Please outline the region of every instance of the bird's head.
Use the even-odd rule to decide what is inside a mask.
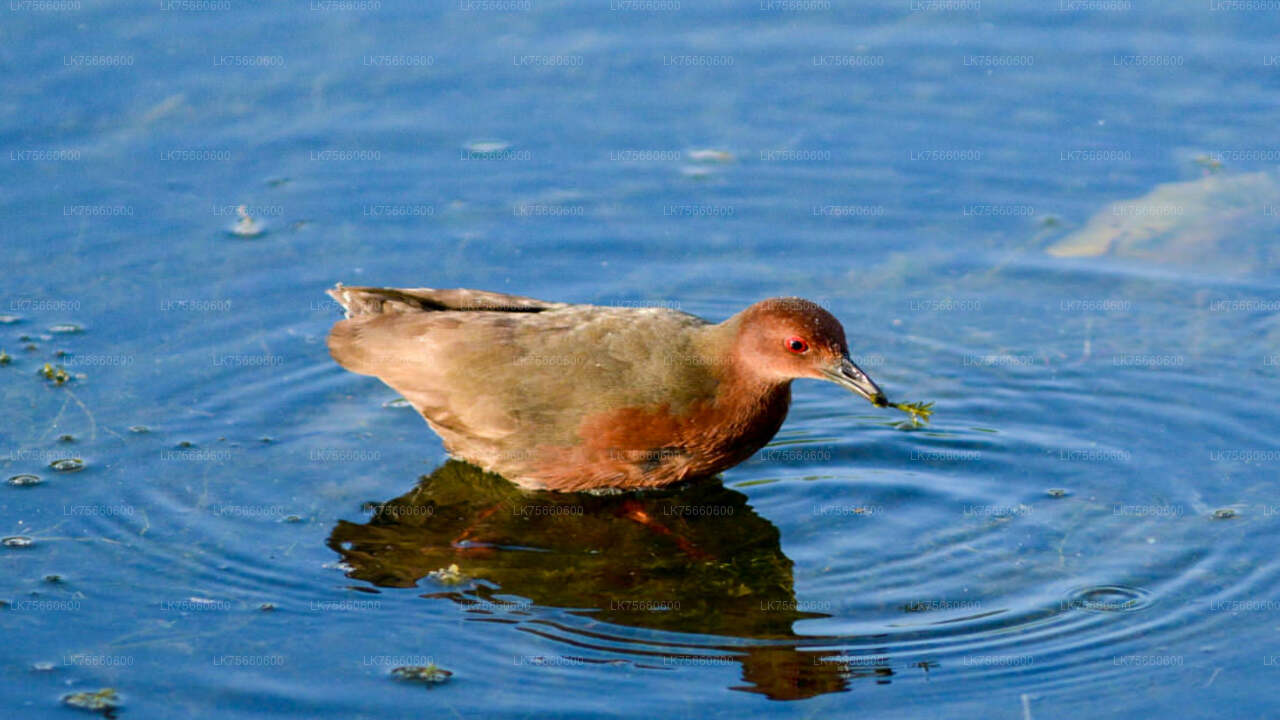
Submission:
[[[831,381],[862,396],[877,406],[884,406],[888,401],[880,388],[851,360],[844,330],[839,321],[822,307],[810,301],[793,297],[770,299],[755,303],[739,314],[735,353],[739,366],[760,379],[773,382],[786,382],[794,379],[811,378]]]

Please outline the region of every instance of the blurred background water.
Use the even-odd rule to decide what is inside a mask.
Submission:
[[[65,695],[114,687],[127,718],[530,716],[1041,717],[1268,717],[1276,712],[1280,591],[1277,581],[1277,269],[1280,9],[1272,2],[754,0],[750,2],[462,0],[456,3],[324,2],[9,0],[0,27],[0,251],[3,255],[0,485],[0,699],[16,714],[54,718]],[[632,497],[530,497],[447,459],[437,438],[380,383],[343,372],[328,357],[322,338],[339,313],[322,291],[333,283],[481,288],[568,301],[670,307],[720,320],[761,297],[798,294],[821,302],[846,323],[855,357],[895,398],[936,401],[935,422],[916,430],[827,384],[797,383],[790,417],[774,444],[715,483]],[[435,664],[454,674],[435,688],[396,680],[392,668]]]

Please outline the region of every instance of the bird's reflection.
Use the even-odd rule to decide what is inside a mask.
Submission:
[[[780,699],[796,699],[846,690],[851,677],[872,677],[883,683],[892,673],[885,663],[842,662],[835,651],[804,649],[791,626],[799,619],[822,616],[796,607],[791,561],[782,553],[778,529],[747,506],[745,496],[712,481],[669,490],[613,495],[531,493],[467,464],[449,460],[400,498],[372,506],[373,515],[366,524],[339,521],[327,542],[350,565],[349,576],[383,587],[411,587],[430,574],[435,586],[457,582],[456,588],[423,596],[450,598],[483,619],[526,625],[526,629],[573,645],[639,656],[638,664],[663,667],[731,661],[741,664],[744,685],[733,688]],[[726,644],[668,643],[657,646],[610,634],[607,627],[575,628],[529,611],[534,606],[565,609],[593,620],[619,626],[728,637]]]

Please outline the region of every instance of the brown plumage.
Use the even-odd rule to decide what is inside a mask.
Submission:
[[[327,340],[333,359],[350,371],[377,377],[404,396],[442,438],[448,452],[529,488],[563,490],[653,487],[720,472],[746,459],[770,440],[785,420],[792,379],[810,377],[836,381],[880,406],[884,395],[849,359],[843,327],[818,305],[798,298],[762,300],[718,325],[669,309],[577,305],[475,290],[399,289],[337,286],[329,292],[348,312],[332,329]]]

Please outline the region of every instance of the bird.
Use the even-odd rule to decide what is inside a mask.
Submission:
[[[834,382],[881,408],[889,403],[878,385],[852,361],[842,323],[816,303],[796,297],[762,299],[718,324],[669,307],[626,307],[565,303],[473,289],[391,288],[338,285],[327,291],[346,312],[328,333],[327,345],[333,359],[349,372],[376,377],[404,397],[440,437],[451,455],[531,490],[612,492],[658,488],[719,474],[752,456],[777,434],[789,410],[792,380],[810,378]]]

